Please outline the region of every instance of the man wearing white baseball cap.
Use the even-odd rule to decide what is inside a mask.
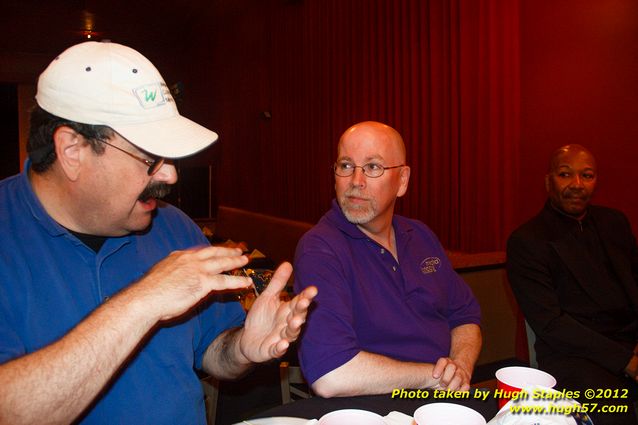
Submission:
[[[66,423],[205,424],[203,395],[195,370],[200,369],[221,379],[235,378],[247,372],[254,364],[281,356],[298,336],[316,289],[311,288],[285,304],[278,297],[292,270],[287,262],[279,268],[265,292],[254,303],[247,317],[238,302],[223,302],[210,293],[248,287],[251,279],[221,274],[247,264],[239,249],[211,247],[197,226],[181,211],[159,200],[177,180],[175,167],[163,158],[182,158],[206,148],[218,138],[215,133],[179,115],[165,82],[152,64],[137,51],[115,43],[86,42],[67,49],[40,75],[28,144],[29,157],[23,173],[0,181],[0,359],[0,423]]]

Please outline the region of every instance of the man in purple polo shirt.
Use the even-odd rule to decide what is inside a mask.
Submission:
[[[405,163],[405,146],[399,133],[389,126],[376,122],[362,122],[351,127],[341,137],[334,169],[337,200],[317,225],[304,236],[298,245],[295,260],[295,289],[298,293],[311,284],[319,288],[314,309],[310,312],[299,350],[301,367],[314,392],[324,397],[390,393],[394,388],[413,388],[468,389],[473,368],[481,348],[480,308],[470,289],[453,270],[437,238],[423,223],[393,214],[396,199],[406,193],[411,169]]]

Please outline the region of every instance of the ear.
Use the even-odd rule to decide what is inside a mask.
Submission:
[[[401,168],[400,173],[400,185],[399,190],[397,194],[397,197],[401,197],[406,193],[408,186],[410,174],[411,171],[409,166],[405,166]]]
[[[549,193],[550,189],[550,174],[546,174],[545,177],[545,187],[547,192]]]
[[[61,126],[56,129],[53,135],[57,160],[61,169],[69,180],[76,181],[79,176],[82,163],[82,158],[84,143],[83,137],[71,128],[66,126]]]

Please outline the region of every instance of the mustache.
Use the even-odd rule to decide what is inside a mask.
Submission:
[[[344,194],[347,197],[355,197],[365,199],[367,200],[368,198],[363,191],[360,190],[356,188],[350,188],[345,191]]]
[[[160,182],[156,182],[154,183],[150,183],[143,191],[138,198],[140,201],[145,202],[152,198],[160,199],[166,196],[170,193],[172,186],[166,183]]]
[[[580,189],[568,189],[564,192],[564,196],[568,198],[575,198],[584,199],[588,197],[588,196],[587,192]]]

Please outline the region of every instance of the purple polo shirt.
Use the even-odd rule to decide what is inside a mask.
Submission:
[[[337,203],[333,200],[332,207],[313,228],[303,236],[297,247],[295,258],[295,293],[310,285],[316,285],[319,291],[307,321],[299,347],[299,357],[302,370],[307,380],[312,383],[325,374],[346,363],[361,351],[376,353],[399,360],[432,363],[450,354],[450,330],[462,324],[480,324],[480,307],[469,287],[453,270],[440,243],[432,231],[421,222],[396,215],[393,219],[399,262],[394,259],[393,255],[371,239],[346,219]]]

